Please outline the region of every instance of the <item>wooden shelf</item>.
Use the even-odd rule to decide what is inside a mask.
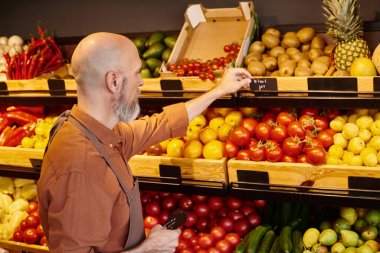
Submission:
[[[39,253],[44,253],[49,252],[49,251],[48,247],[44,246],[35,245],[17,242],[4,240],[0,240],[0,248],[6,249],[7,250],[11,253],[20,253],[24,252]]]

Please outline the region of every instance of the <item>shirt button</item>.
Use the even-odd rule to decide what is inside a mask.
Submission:
[[[112,148],[113,146],[113,144],[109,144],[109,147]]]

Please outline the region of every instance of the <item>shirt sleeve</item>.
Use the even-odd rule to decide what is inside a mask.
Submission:
[[[163,112],[159,114],[156,114],[150,117],[144,117],[127,124],[119,124],[119,130],[123,139],[124,146],[122,148],[123,153],[128,159],[134,155],[150,146],[158,143],[167,139],[186,135],[186,130],[189,123],[187,111],[184,103],[180,103],[172,105],[163,108]]]
[[[52,201],[50,202],[48,210],[49,230],[49,247],[54,252],[95,252],[97,247],[101,248],[106,243],[111,227],[110,219],[113,203],[100,188],[87,177],[85,173],[77,172],[73,172],[60,176],[53,188],[51,188],[50,193]]]

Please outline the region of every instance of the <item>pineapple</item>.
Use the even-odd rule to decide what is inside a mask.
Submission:
[[[334,56],[335,64],[338,69],[349,72],[351,64],[356,57],[371,57],[367,43],[362,39],[363,33],[363,23],[359,13],[359,5],[357,0],[322,0],[324,9],[326,13],[324,15],[327,19],[326,23],[328,27],[327,33],[334,37],[338,43],[335,49]]]

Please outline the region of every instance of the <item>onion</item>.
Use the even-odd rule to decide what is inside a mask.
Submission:
[[[6,81],[7,79],[7,77],[5,73],[0,73],[0,81]]]
[[[0,72],[8,70],[7,69],[7,68],[6,64],[2,63],[0,63]]]
[[[1,36],[0,39],[0,45],[7,45],[8,43],[8,38],[5,36]]]
[[[22,46],[23,44],[23,40],[20,36],[16,35],[12,35],[14,36],[9,37],[8,41],[8,45],[11,46],[18,45]]]

